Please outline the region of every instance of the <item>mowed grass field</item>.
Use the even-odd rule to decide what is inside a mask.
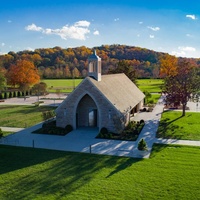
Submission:
[[[0,105],[0,126],[9,127],[16,127],[23,128],[30,127],[42,121],[43,121],[42,112],[50,110],[55,110],[55,107],[45,106],[38,106],[40,107],[34,106],[21,106],[11,105]]]
[[[47,88],[48,92],[53,93],[54,93],[58,90],[60,90],[60,92],[65,93],[72,92],[74,88],[78,86],[83,79],[44,79],[42,80],[41,81],[41,82],[45,82],[47,84]]]
[[[168,138],[176,139],[189,140],[200,140],[200,125],[199,121],[200,117],[200,113],[190,112],[186,112],[186,114],[183,118],[182,116],[182,112],[178,111],[166,111],[162,113],[162,116],[159,125],[157,133],[157,137]]]
[[[78,153],[55,151],[29,148],[4,146],[0,145],[0,199],[5,200],[30,200],[41,200],[52,200],[56,199],[77,200],[103,200],[107,199],[112,200],[121,200],[166,199],[179,199],[183,200],[194,199],[199,199],[200,195],[200,187],[199,182],[200,172],[199,168],[200,158],[200,148],[196,147],[165,145],[154,145],[152,154],[150,159],[137,159],[131,158]]]
[[[56,92],[57,89],[60,89],[61,92],[70,92],[74,89],[73,88],[78,86],[83,79],[44,79],[40,81],[47,83],[48,88],[48,92]],[[163,84],[163,80],[161,79],[138,79],[137,82],[139,88],[143,91],[147,91],[151,93],[157,93],[161,92],[161,88],[159,87]]]
[[[138,79],[137,82],[137,84],[141,91],[142,89],[143,93],[144,91],[148,91],[150,93],[160,93],[161,91],[161,87],[163,84],[163,80],[161,79]]]

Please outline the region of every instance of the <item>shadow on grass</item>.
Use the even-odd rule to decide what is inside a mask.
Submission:
[[[60,199],[69,195],[85,185],[89,185],[90,181],[100,172],[104,168],[116,168],[107,177],[107,178],[129,167],[140,160],[137,159],[121,157],[96,155],[92,154],[77,153],[37,149],[18,147],[0,146],[0,154],[1,158],[0,163],[0,174],[6,174],[9,178],[9,184],[11,181],[11,190],[7,192],[5,198],[9,197],[9,199],[28,199],[41,198],[46,196],[53,197],[56,195],[56,199]]]
[[[182,138],[180,134],[180,136],[176,134],[176,131],[181,128],[181,127],[177,125],[173,125],[173,121],[174,122],[184,117],[184,115],[183,117],[182,115],[170,121],[170,119],[169,118],[163,119],[162,118],[159,124],[158,131],[157,129],[156,136],[157,138],[174,139],[180,139]],[[170,111],[166,111],[164,112],[168,112]],[[166,134],[168,133],[170,132],[170,134]]]

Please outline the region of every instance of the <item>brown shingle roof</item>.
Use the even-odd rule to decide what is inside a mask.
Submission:
[[[139,89],[126,75],[122,73],[122,74],[103,75],[101,81],[97,81],[91,77],[87,77],[105,97],[121,112],[125,112],[129,109],[135,107],[139,102],[143,100],[145,96],[144,95]]]

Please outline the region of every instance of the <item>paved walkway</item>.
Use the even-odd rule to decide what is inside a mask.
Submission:
[[[41,127],[43,123],[41,123],[29,128],[21,130],[4,138],[0,139],[0,144],[40,148],[59,150],[79,152],[100,154],[120,156],[134,157],[139,158],[149,158],[151,151],[153,143],[170,144],[178,144],[200,146],[200,141],[171,140],[167,139],[156,138],[156,133],[163,110],[162,97],[152,112],[145,112],[137,114],[134,118],[134,120],[138,121],[142,119],[145,120],[145,125],[139,137],[136,142],[128,141],[111,140],[103,139],[97,139],[95,138],[98,133],[98,129],[86,128],[79,129],[73,131],[65,136],[60,136],[39,134],[35,134],[31,133],[33,131]],[[147,142],[148,150],[149,151],[143,152],[143,156],[137,149],[137,144],[142,137]],[[5,131],[4,127],[0,127]]]

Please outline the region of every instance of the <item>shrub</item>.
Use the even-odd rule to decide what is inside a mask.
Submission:
[[[7,92],[5,92],[4,95],[4,99],[5,99],[9,98],[7,96]]]
[[[140,122],[140,124],[144,124],[145,123],[143,119],[141,119]]]
[[[48,123],[43,122],[45,123],[42,124],[42,128],[47,128],[48,127]]]
[[[9,98],[12,98],[13,97],[12,92],[9,92]]]
[[[142,138],[139,142],[138,145],[138,150],[139,150],[143,151],[148,150],[147,147],[146,141]]]
[[[42,111],[42,116],[44,121],[52,118],[55,116],[55,112],[53,111],[44,111],[43,113]],[[38,105],[39,107],[40,102],[39,100]],[[37,103],[37,102],[36,101],[36,103]]]
[[[102,127],[100,131],[101,134],[106,135],[108,134],[108,132],[107,128],[103,127]]]
[[[72,126],[68,124],[67,126],[66,124],[65,130],[68,134],[70,132],[74,129],[73,128]]]
[[[14,97],[18,96],[16,95],[16,91],[13,92],[13,97]]]
[[[1,128],[0,129],[0,137],[4,136],[3,135],[3,132]]]
[[[135,122],[131,121],[130,121],[126,127],[126,130],[133,129],[135,128],[136,124]]]
[[[145,108],[143,108],[142,111],[145,112],[148,110]]]

